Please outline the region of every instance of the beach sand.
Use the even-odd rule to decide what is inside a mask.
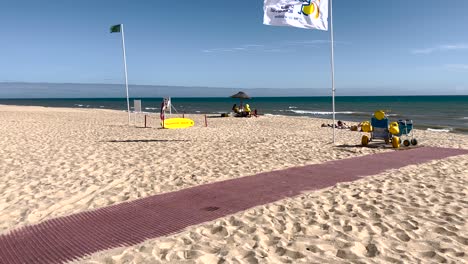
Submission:
[[[319,127],[330,120],[300,117],[264,116],[257,118],[208,118],[208,127],[204,127],[204,115],[187,115],[195,120],[195,126],[189,129],[169,130],[158,129],[159,115],[151,115],[149,124],[153,128],[143,128],[142,116],[138,117],[138,127],[127,126],[127,113],[113,110],[0,106],[0,176],[0,233],[5,233],[15,228],[74,213],[211,182],[252,175],[256,173],[394,150],[387,148],[365,148],[354,146],[360,143],[361,133],[337,129],[337,146],[332,145],[331,128]],[[375,263],[451,262],[462,263],[467,260],[468,238],[468,189],[468,156],[464,155],[389,171],[351,183],[341,183],[333,187],[258,207],[190,228],[171,236],[149,240],[139,245],[99,252],[78,261],[84,263],[223,263],[344,263],[348,262]],[[421,145],[460,148],[468,149],[468,135],[416,130],[415,134]]]

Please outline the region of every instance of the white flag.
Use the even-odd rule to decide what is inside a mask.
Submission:
[[[328,0],[264,0],[264,25],[283,26],[289,26],[310,29],[328,30]]]

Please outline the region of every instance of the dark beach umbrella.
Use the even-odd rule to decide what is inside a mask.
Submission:
[[[240,104],[242,108],[242,100],[244,99],[248,99],[252,98],[250,97],[245,93],[241,91],[229,97],[234,98],[239,98],[240,100]]]
[[[241,91],[229,97],[233,98],[248,99],[250,99],[250,97],[245,93]]]

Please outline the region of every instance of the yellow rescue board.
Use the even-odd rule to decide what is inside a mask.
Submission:
[[[170,129],[186,128],[190,127],[194,125],[194,121],[190,119],[186,118],[170,118],[164,120],[164,125],[162,121],[161,124],[161,126],[165,128]]]

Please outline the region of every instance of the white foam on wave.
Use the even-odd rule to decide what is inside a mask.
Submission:
[[[82,107],[84,106],[81,104],[75,104],[75,106]]]
[[[428,131],[436,132],[440,132],[447,133],[452,131],[454,129],[450,128],[439,129],[431,128],[427,128]]]
[[[315,111],[297,110],[289,110],[292,112],[299,114],[303,114],[320,115],[332,115],[333,113],[334,112],[320,111]],[[347,111],[343,111],[341,112],[335,112],[335,114],[353,114],[357,112]]]
[[[156,110],[159,108],[149,107],[145,107],[146,110]]]
[[[297,109],[299,107],[294,106],[290,106],[287,108],[292,109]]]

